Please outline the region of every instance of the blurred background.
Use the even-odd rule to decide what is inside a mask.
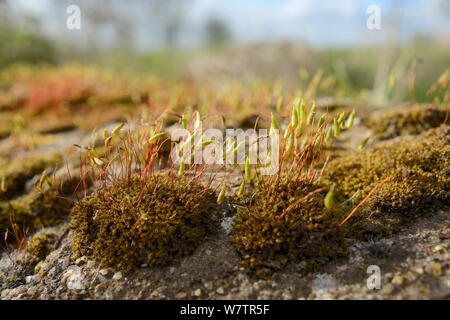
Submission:
[[[430,84],[450,67],[450,0],[415,0],[405,1],[373,0],[369,1],[345,0],[338,1],[276,0],[107,0],[100,1],[84,0],[0,0],[0,70],[19,62],[35,64],[42,63],[57,65],[74,62],[116,69],[130,69],[140,72],[150,72],[170,81],[184,80],[220,82],[224,79],[268,79],[282,83],[286,87],[295,88],[303,81],[309,81],[319,74],[323,78],[322,85],[331,85],[335,88],[334,95],[340,97],[354,97],[370,93],[373,101],[378,104],[388,101],[402,101],[408,98],[408,85],[413,77],[415,101],[425,101]],[[66,27],[67,7],[74,4],[81,8],[81,30],[70,30]],[[366,9],[373,4],[380,8],[381,30],[369,30],[366,23],[370,16]]]

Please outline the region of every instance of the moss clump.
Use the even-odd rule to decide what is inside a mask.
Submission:
[[[341,206],[330,208],[325,208],[324,201],[327,191],[323,186],[312,184],[303,185],[290,182],[289,178],[283,177],[277,187],[276,182],[272,183],[270,192],[267,181],[262,181],[256,186],[257,192],[249,204],[238,212],[233,224],[233,238],[232,243],[244,258],[243,264],[251,269],[256,270],[258,274],[262,274],[263,266],[269,267],[287,261],[297,261],[302,260],[308,262],[309,268],[317,263],[325,262],[332,257],[346,254],[346,244],[344,238],[347,231],[346,226],[342,228],[337,228],[338,223],[345,219],[346,208]],[[285,211],[288,207],[292,207],[289,211]],[[320,192],[313,192],[322,188]],[[298,203],[298,199],[305,199]]]
[[[5,230],[11,227],[11,215],[13,214],[15,223],[21,227],[28,227],[30,233],[43,227],[53,226],[61,222],[67,214],[70,207],[70,201],[64,198],[58,196],[57,191],[49,190],[44,193],[34,189],[30,194],[20,198],[18,198],[9,202],[5,201],[0,202],[0,234],[4,234]]]
[[[56,240],[57,236],[55,232],[46,230],[44,230],[31,237],[28,241],[26,246],[26,250],[40,260],[43,260],[50,252],[54,243]]]
[[[133,269],[140,264],[159,265],[174,261],[192,252],[204,238],[212,226],[212,210],[215,206],[215,194],[213,190],[205,188],[197,182],[189,181],[185,178],[178,178],[171,174],[155,174],[149,178],[133,177],[129,179],[119,180],[115,186],[108,189],[102,189],[78,202],[72,211],[72,218],[71,227],[74,231],[73,250],[77,256],[85,255],[98,261],[105,265],[116,265],[128,270]]]
[[[374,192],[356,215],[364,216],[364,227],[358,231],[362,234],[380,237],[384,235],[388,235],[416,217],[430,212],[449,203],[450,189],[449,161],[450,157],[450,130],[447,125],[439,128],[433,129],[420,136],[406,138],[390,144],[376,147],[372,150],[336,159],[329,163],[325,176],[327,180],[336,183],[336,196],[341,202],[353,197],[351,201],[355,204],[362,200],[381,180],[392,177],[377,189]]]
[[[414,135],[419,134],[429,129],[437,127],[443,123],[446,114],[446,110],[431,106],[417,106],[412,108],[392,110],[382,114],[378,117],[369,116],[369,118],[366,122],[367,126],[373,130],[376,138],[381,140],[394,138],[398,136],[407,135]]]
[[[35,176],[35,175],[40,174],[47,168],[61,166],[62,164],[62,157],[57,154],[49,154],[47,155],[42,155],[13,160],[0,167],[0,177],[5,176],[7,181],[8,187],[6,194],[7,197],[13,197],[23,192],[27,181]]]

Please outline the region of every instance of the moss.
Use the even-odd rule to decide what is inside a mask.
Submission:
[[[448,125],[428,131],[420,136],[406,138],[393,143],[377,147],[369,151],[339,158],[331,161],[325,174],[325,179],[337,185],[336,194],[341,202],[352,197],[352,201],[355,205],[370,193],[381,180],[392,177],[376,189],[357,215],[363,216],[364,226],[358,232],[362,235],[367,235],[379,237],[390,234],[417,217],[430,212],[449,203],[450,179],[448,162],[450,157],[450,131]]]
[[[377,139],[389,139],[404,135],[412,135],[419,134],[429,129],[437,127],[441,125],[445,119],[446,111],[445,109],[431,106],[416,106],[416,107],[405,109],[396,109],[383,113],[378,117],[373,117],[373,115],[368,115],[369,118],[365,121],[367,126],[373,130],[374,134]]]
[[[27,181],[35,176],[35,175],[40,174],[47,168],[61,166],[62,164],[62,157],[57,154],[50,154],[46,155],[41,155],[19,159],[16,159],[3,165],[0,169],[0,177],[5,176],[7,181],[8,189],[5,195],[10,198],[18,195],[23,192]]]
[[[119,180],[114,187],[100,190],[88,197],[78,202],[72,211],[72,218],[71,227],[74,231],[73,250],[76,256],[85,255],[98,261],[105,265],[115,265],[130,270],[141,264],[160,265],[175,261],[181,257],[191,253],[198,246],[212,226],[212,210],[215,206],[215,193],[210,189],[206,189],[197,182],[190,182],[184,178],[177,178],[172,173],[154,175],[145,179],[134,177],[129,180]]]
[[[296,184],[290,176],[282,174],[278,187],[274,181],[269,190],[268,179],[259,181],[255,186],[256,191],[249,202],[238,213],[234,221],[232,243],[243,257],[243,265],[261,275],[267,275],[267,271],[287,264],[283,262],[307,261],[305,272],[331,259],[346,254],[348,242],[357,239],[379,238],[390,235],[420,215],[426,214],[449,203],[450,180],[448,162],[450,155],[449,127],[435,128],[418,137],[409,138],[364,152],[339,157],[331,161],[320,184]],[[381,181],[387,177],[391,178],[376,189],[355,214],[340,227],[337,227],[348,215],[375,187]],[[327,191],[325,190],[309,195],[314,191],[330,185],[334,185],[333,207],[326,208],[324,202]],[[297,203],[294,207],[283,216],[283,214],[293,203]]]
[[[40,260],[43,260],[50,252],[57,237],[56,233],[48,230],[44,230],[31,237],[28,241],[26,246],[26,250]]]
[[[67,216],[70,206],[70,201],[57,195],[56,191],[50,190],[44,193],[39,192],[38,190],[34,189],[31,193],[23,197],[10,201],[9,203],[5,201],[0,202],[0,234],[4,234],[5,230],[11,228],[11,215],[13,212],[15,223],[22,227],[27,227],[30,233],[43,227],[53,226],[63,221],[64,217]]]
[[[305,197],[316,190],[323,189],[321,185],[310,184],[304,185],[290,182],[289,178],[284,177],[277,186],[273,183],[270,192],[267,182],[263,181],[256,186],[257,192],[250,203],[243,209],[239,210],[233,224],[233,238],[232,243],[244,258],[243,265],[261,274],[264,266],[269,267],[285,262],[302,260],[308,262],[307,269],[334,257],[346,254],[346,243],[345,238],[346,228],[337,228],[338,223],[344,219],[347,209],[341,205],[328,209],[324,205],[324,199],[327,192],[326,189]],[[307,198],[296,204],[280,218],[288,207],[299,199]],[[267,194],[271,195],[266,203]]]

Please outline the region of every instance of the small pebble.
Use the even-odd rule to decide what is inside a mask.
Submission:
[[[36,288],[35,287],[31,287],[27,290],[27,294],[31,296],[35,295],[36,291]]]
[[[75,261],[75,265],[80,266],[85,264],[87,260],[88,259],[84,256],[83,256],[79,258]]]
[[[106,277],[110,272],[108,268],[107,270],[105,267],[105,269],[101,269],[99,272],[101,275]]]
[[[399,285],[399,286],[403,285],[404,281],[404,278],[403,277],[399,275],[395,275],[392,280],[392,283],[395,285]]]
[[[187,294],[184,292],[180,292],[176,294],[175,297],[177,299],[183,299],[187,297]]]
[[[223,295],[224,294],[224,290],[223,287],[219,287],[216,291],[218,294]]]
[[[116,272],[113,276],[112,279],[114,280],[118,280],[122,279],[123,276],[121,271],[118,271],[120,272]]]
[[[35,278],[35,276],[26,276],[25,278],[25,282],[28,284],[34,280]]]
[[[202,290],[200,289],[198,289],[193,292],[193,296],[198,297],[200,297],[202,294]]]

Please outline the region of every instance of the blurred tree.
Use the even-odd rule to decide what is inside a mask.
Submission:
[[[11,19],[12,14],[6,0],[0,0],[0,69],[14,63],[22,62],[29,63],[57,63],[57,52],[52,43],[45,37],[39,33],[40,25],[39,20],[35,17],[31,16],[23,17],[24,19],[19,22],[15,19]]]
[[[184,18],[187,6],[191,0],[152,0],[147,2],[151,7],[153,14],[153,20],[162,27],[163,34],[164,40],[166,47],[173,48],[178,45],[180,32],[185,24],[186,22]]]
[[[206,38],[207,43],[211,46],[215,47],[219,47],[225,44],[230,41],[231,36],[228,28],[224,21],[216,17],[211,17],[207,22],[205,26]]]

